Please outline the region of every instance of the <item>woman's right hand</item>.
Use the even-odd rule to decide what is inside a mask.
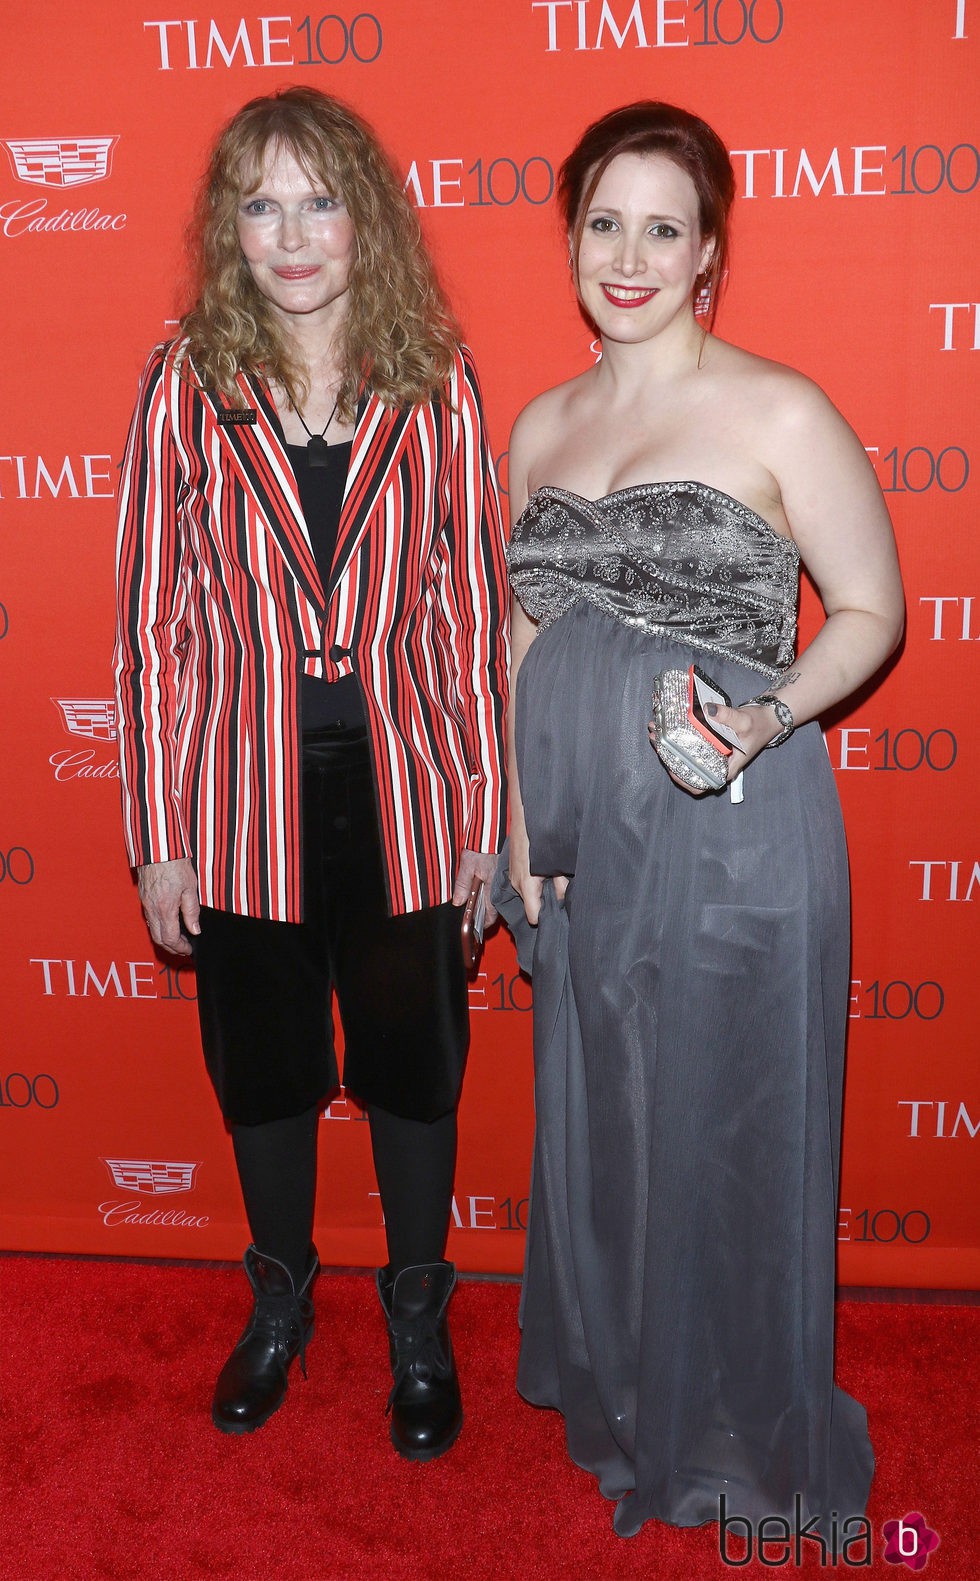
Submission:
[[[510,834],[508,877],[513,888],[521,896],[528,922],[533,926],[537,926],[542,902],[544,879],[530,873],[527,836],[512,827]]]
[[[546,878],[530,872],[528,842],[526,834],[512,826],[510,836],[508,875],[512,886],[520,895],[523,902],[526,916],[530,925],[538,926]],[[569,883],[568,876],[556,875],[552,880],[558,900],[562,902]]]
[[[199,913],[200,909],[198,882],[193,865],[188,858],[143,865],[138,869],[137,886],[150,936],[155,944],[172,954],[188,956],[192,954],[191,946],[181,927],[181,918],[187,934],[200,935]]]

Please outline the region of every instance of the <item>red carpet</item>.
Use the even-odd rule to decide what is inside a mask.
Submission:
[[[0,1402],[1,1574],[5,1581],[193,1581],[207,1577],[247,1581],[613,1581],[628,1576],[680,1581],[799,1573],[796,1566],[730,1568],[721,1562],[715,1526],[681,1532],[653,1523],[627,1543],[611,1533],[612,1506],[601,1498],[592,1479],[567,1461],[559,1416],[527,1407],[515,1394],[517,1288],[467,1281],[454,1297],[453,1320],[467,1415],[461,1439],[449,1457],[426,1467],[401,1463],[388,1446],[383,1410],[388,1386],[382,1330],[372,1282],[366,1275],[324,1276],[317,1287],[317,1332],[309,1353],[310,1381],[294,1370],[288,1402],[262,1431],[244,1438],[225,1438],[210,1426],[209,1401],[214,1372],[245,1317],[246,1285],[239,1269],[9,1257],[0,1260],[3,1366]],[[973,1581],[980,1573],[977,1512],[980,1307],[843,1303],[839,1310],[839,1379],[867,1405],[879,1464],[869,1514],[876,1536],[872,1568],[821,1567],[815,1546],[804,1543],[804,1573],[912,1577],[910,1568],[883,1562],[882,1523],[918,1509],[942,1541],[921,1572],[931,1581]]]

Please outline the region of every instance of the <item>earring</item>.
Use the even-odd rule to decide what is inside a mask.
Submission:
[[[713,282],[709,273],[703,277],[703,283],[696,289],[693,306],[695,315],[701,317],[706,316],[711,307]]]

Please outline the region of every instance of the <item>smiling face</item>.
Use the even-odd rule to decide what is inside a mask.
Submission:
[[[692,323],[695,282],[710,260],[714,244],[700,235],[698,195],[688,174],[665,155],[624,153],[613,159],[603,173],[585,212],[576,262],[576,283],[581,303],[604,337],[616,341],[634,342],[649,339],[675,322]]]
[[[342,319],[346,312],[350,268],[356,252],[355,230],[342,198],[306,173],[289,149],[273,146],[268,150],[257,185],[239,200],[237,226],[240,246],[257,288],[293,331],[300,327],[300,320],[326,322]]]

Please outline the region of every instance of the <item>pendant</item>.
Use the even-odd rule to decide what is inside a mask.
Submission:
[[[308,463],[311,468],[326,468],[329,464],[329,447],[322,435],[312,435],[308,441],[307,447]]]

